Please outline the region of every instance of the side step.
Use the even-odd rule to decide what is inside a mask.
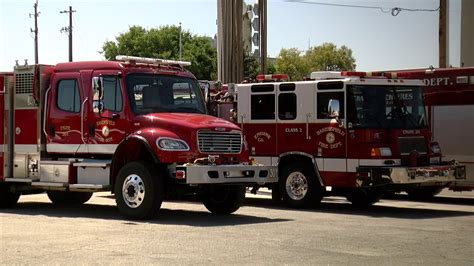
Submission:
[[[52,190],[64,190],[86,192],[109,191],[111,188],[109,179],[111,160],[76,159],[71,159],[53,161],[51,160],[40,161],[40,171],[39,180],[23,179],[16,178],[8,181],[13,182],[22,182],[29,183],[33,186],[40,188]]]

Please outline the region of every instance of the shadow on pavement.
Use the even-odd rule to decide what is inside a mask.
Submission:
[[[386,197],[386,199],[391,200],[399,200],[415,202],[437,203],[444,204],[466,205],[469,205],[474,206],[474,198],[462,197],[456,197],[438,196],[434,196],[434,197],[430,199],[420,200],[416,200],[412,199],[406,194],[397,194]]]
[[[276,219],[239,214],[238,212],[231,215],[217,215],[204,211],[199,211],[161,208],[157,216],[150,220],[144,221],[140,221],[128,220],[120,215],[115,205],[110,205],[88,204],[72,206],[64,206],[41,202],[22,202],[17,204],[14,208],[8,209],[0,209],[0,213],[5,213],[19,215],[26,215],[31,216],[35,215],[62,218],[83,218],[113,220],[123,220],[124,223],[132,225],[141,224],[186,225],[200,227],[229,226],[281,222],[291,221],[286,219]]]
[[[474,216],[474,212],[455,210],[450,210],[430,209],[429,206],[413,206],[414,203],[407,204],[407,206],[389,206],[376,204],[368,207],[362,208],[354,206],[343,198],[335,197],[330,197],[324,198],[323,202],[317,207],[306,209],[294,209],[284,206],[283,203],[274,203],[271,199],[263,198],[252,198],[246,197],[246,205],[249,206],[288,211],[299,211],[314,212],[338,214],[344,215],[365,216],[380,218],[420,219],[427,219],[453,217],[470,216]],[[382,200],[383,203],[389,203],[389,200]]]

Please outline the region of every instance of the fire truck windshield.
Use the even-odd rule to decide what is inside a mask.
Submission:
[[[348,87],[347,96],[347,125],[351,128],[386,128],[409,129],[418,129],[427,127],[425,112],[422,97],[422,87],[398,86],[366,85],[353,85]]]
[[[127,87],[130,101],[134,113],[139,114],[144,114],[165,112],[188,113],[206,113],[205,107],[199,87],[196,81],[190,78],[174,76],[149,74],[129,74],[126,78]]]

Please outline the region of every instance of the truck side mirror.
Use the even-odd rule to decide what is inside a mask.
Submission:
[[[328,114],[330,118],[337,118],[339,117],[340,109],[340,105],[339,100],[335,99],[330,99],[328,103]]]
[[[92,79],[93,99],[93,112],[96,113],[101,113],[103,110],[103,77],[93,77]]]

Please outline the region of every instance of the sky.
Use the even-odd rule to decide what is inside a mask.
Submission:
[[[302,51],[325,42],[331,42],[338,46],[345,45],[352,49],[358,70],[362,71],[390,69],[399,69],[438,66],[438,12],[416,12],[402,11],[396,16],[374,9],[367,9],[327,6],[281,0],[268,0],[268,57],[276,57],[282,48],[297,48]],[[213,37],[217,32],[217,0],[96,0],[38,0],[39,62],[43,64],[54,64],[68,61],[68,38],[66,33],[61,33],[60,29],[68,25],[69,21],[68,14],[59,13],[71,7],[78,12],[73,13],[73,61],[105,60],[100,52],[105,41],[114,41],[119,34],[127,31],[130,26],[137,25],[150,29],[166,25],[178,25],[181,21],[183,29],[195,34]],[[34,39],[30,29],[34,28],[33,7],[35,0],[0,0],[0,71],[12,71],[16,59],[22,64],[26,58],[30,64],[34,64]],[[309,0],[305,2],[333,3],[354,5],[377,6],[389,9],[395,7],[409,8],[436,9],[440,0]],[[460,0],[449,0],[449,64],[459,67],[460,25]],[[253,4],[256,0],[245,0],[249,4]]]

